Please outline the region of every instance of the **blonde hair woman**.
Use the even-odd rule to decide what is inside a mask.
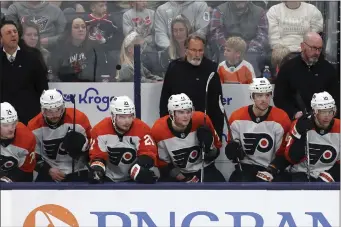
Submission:
[[[141,47],[141,52],[143,51],[144,47],[144,41],[143,37],[138,34],[138,33],[134,31],[132,32],[126,36],[122,44],[121,49],[120,58],[121,70],[117,71],[117,74],[116,78],[118,82],[133,82],[134,80],[134,45],[138,43]],[[164,80],[161,77],[151,74],[151,72],[143,66],[142,62],[141,65],[141,81],[144,82],[155,82]]]

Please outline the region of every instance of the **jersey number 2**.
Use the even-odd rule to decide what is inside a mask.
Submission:
[[[144,140],[145,145],[155,145],[153,140],[150,135],[145,135],[144,138],[145,142]]]

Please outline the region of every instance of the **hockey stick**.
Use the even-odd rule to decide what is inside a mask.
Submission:
[[[234,140],[232,132],[227,116],[225,109],[221,101],[221,96],[219,96],[219,106],[221,110],[222,114],[223,113],[226,124],[227,126],[229,136],[230,134],[231,141],[233,141]],[[237,156],[238,167],[239,165],[240,171],[242,171],[242,167],[240,161],[240,160]]]
[[[205,96],[205,101],[204,118],[204,126],[206,126],[207,111],[208,93],[208,88],[209,84],[215,73],[216,72],[211,72],[206,83]],[[201,183],[203,183],[204,179],[204,166],[205,148],[205,144],[203,143],[201,144],[200,144],[202,155],[202,160],[201,177]]]
[[[73,113],[73,132],[75,132],[75,126],[76,122],[75,124],[76,116],[76,108],[75,95],[70,95],[70,100],[73,104],[73,110],[74,108]],[[74,173],[75,163],[75,161],[73,157],[72,159],[72,173]]]
[[[307,162],[307,176],[309,183],[310,181],[310,172],[311,174],[310,166],[310,162],[309,145],[309,141],[308,132],[306,132],[306,142],[305,146]],[[309,114],[303,101],[301,96],[299,92],[297,92],[295,97],[299,108],[303,113],[304,114],[308,115]]]

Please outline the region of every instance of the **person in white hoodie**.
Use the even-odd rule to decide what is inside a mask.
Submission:
[[[57,6],[48,2],[39,2],[29,1],[27,2],[16,2],[9,6],[8,10],[7,19],[13,20],[14,22],[18,22],[23,23],[29,21],[35,23],[39,28],[39,32],[41,36],[40,43],[45,47],[50,47],[55,44],[57,40],[64,30],[66,24],[66,20],[64,15],[60,8]]]
[[[289,48],[291,52],[301,52],[301,44],[303,41],[304,34],[308,32],[315,32],[319,33],[323,31],[323,18],[321,13],[314,5],[300,1],[285,1],[285,2],[277,4],[271,7],[267,13],[268,22],[269,24],[269,39],[272,50],[275,45],[281,44]]]
[[[201,35],[205,37],[206,33],[210,20],[210,15],[208,6],[206,2],[196,1],[190,1],[181,2],[175,1],[169,1],[162,5],[158,7],[155,13],[155,41],[157,46],[162,50],[167,48],[170,44],[170,39],[171,33],[170,28],[172,20],[177,16],[181,14],[185,16],[189,20],[194,32]]]

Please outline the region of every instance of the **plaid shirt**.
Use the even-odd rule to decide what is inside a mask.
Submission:
[[[257,31],[256,35],[248,44],[248,52],[255,52],[260,53],[264,52],[264,48],[268,43],[268,22],[267,17],[265,11],[264,11],[257,26]],[[217,43],[220,50],[222,49],[225,43],[225,34],[228,34],[228,31],[225,31],[224,20],[224,16],[222,12],[218,9],[214,9],[212,13],[211,23],[210,28],[210,32],[211,42],[216,43]]]

